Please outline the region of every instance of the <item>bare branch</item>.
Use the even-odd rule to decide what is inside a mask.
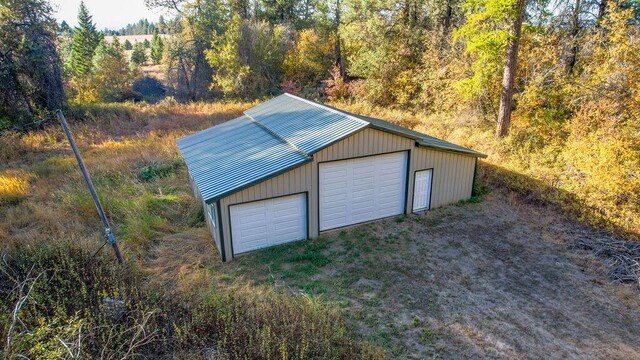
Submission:
[[[10,354],[13,337],[13,334],[16,324],[20,323],[23,327],[27,328],[19,317],[20,310],[25,303],[27,302],[34,287],[39,278],[46,272],[44,271],[40,272],[35,278],[31,277],[35,265],[33,265],[27,274],[24,280],[20,281],[15,277],[16,285],[13,290],[17,293],[17,300],[13,307],[12,320],[7,333],[5,353],[6,355]],[[5,268],[9,268],[5,258],[3,255],[3,260],[5,267],[0,267],[5,274],[8,274]]]

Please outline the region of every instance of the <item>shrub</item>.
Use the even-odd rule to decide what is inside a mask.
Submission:
[[[144,76],[133,83],[132,90],[140,94],[149,101],[157,101],[163,98],[166,93],[166,89],[162,83],[157,79],[148,76]]]
[[[181,164],[181,161],[175,160],[169,163],[166,163],[155,161],[149,163],[139,164],[138,177],[139,179],[145,181],[151,181],[156,178],[160,177],[164,177],[175,172],[176,168],[177,170]]]
[[[128,350],[127,344],[137,336],[130,329],[143,323],[147,313],[153,313],[153,307],[146,302],[140,301],[144,294],[139,273],[132,264],[123,267],[115,266],[109,256],[95,256],[76,243],[66,242],[55,243],[41,243],[36,246],[18,245],[9,255],[5,255],[0,274],[0,292],[6,301],[0,304],[3,340],[7,338],[12,319],[9,315],[17,303],[25,294],[29,294],[18,313],[21,325],[13,329],[10,344],[4,350],[5,358],[21,357],[54,358],[63,353],[67,354],[64,345],[74,347],[79,356],[90,358],[99,354],[122,357]],[[106,300],[122,301],[122,308],[115,314]],[[148,323],[142,326],[150,335],[162,330],[151,328],[152,324]],[[13,291],[22,283],[27,285],[20,291]],[[74,346],[76,340],[82,343]]]
[[[103,42],[96,49],[91,70],[86,76],[80,77],[74,77],[70,82],[71,88],[75,101],[81,103],[90,103],[102,101],[122,101],[130,96],[131,88],[131,83],[135,75],[134,71],[129,68],[127,60],[123,50],[117,42],[110,44]]]
[[[334,60],[334,51],[335,41],[333,36],[319,33],[316,29],[304,29],[298,34],[296,43],[288,50],[282,66],[284,79],[288,81],[294,81],[301,84],[302,86],[317,87],[321,80],[325,78]]]
[[[330,77],[324,81],[326,87],[325,92],[327,96],[330,100],[336,100],[345,99],[349,98],[351,94],[350,90],[349,85],[341,75],[338,65],[334,65],[330,70]]]
[[[207,344],[218,344],[228,358],[267,359],[271,358],[314,359],[368,359],[381,358],[382,354],[377,350],[347,339],[345,326],[337,312],[315,298],[304,296],[290,296],[264,288],[259,290],[253,289],[236,289],[228,293],[211,293],[194,312],[193,319],[185,335],[186,340],[203,348]]]
[[[265,22],[244,20],[236,17],[232,20],[225,34],[215,36],[210,50],[205,51],[206,58],[210,66],[216,70],[213,76],[211,88],[222,91],[226,96],[235,96],[243,98],[254,97],[277,93],[281,79],[281,69],[285,56],[288,44],[288,37],[287,28],[277,25],[273,26]]]
[[[34,246],[18,244],[0,265],[0,293],[5,300],[0,305],[0,334],[4,340],[12,329],[10,341],[3,354],[5,358],[22,357],[57,358],[71,354],[77,357],[94,358],[98,357],[123,358],[142,354],[151,358],[239,358],[266,359],[270,358],[371,359],[383,357],[380,350],[350,339],[338,312],[318,299],[281,293],[269,288],[249,287],[212,291],[193,308],[181,298],[162,296],[162,289],[151,287],[140,269],[132,261],[125,265],[117,265],[104,253],[95,255],[77,242],[59,241],[55,243],[41,243]],[[20,299],[25,300],[18,312],[20,325],[16,327],[12,315],[14,307]]]

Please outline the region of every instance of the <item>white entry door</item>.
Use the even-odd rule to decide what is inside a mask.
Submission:
[[[230,206],[231,231],[234,254],[236,254],[293,241],[307,238],[307,209],[305,193],[293,195],[235,205]]]
[[[432,176],[432,169],[427,170],[423,170],[415,172],[413,203],[413,212],[418,211],[425,210],[429,209],[430,205],[431,188]]]
[[[407,151],[394,153],[321,163],[319,167],[319,227],[320,231],[351,225],[404,213],[407,164]]]

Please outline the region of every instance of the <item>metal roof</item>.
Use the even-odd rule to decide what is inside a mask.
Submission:
[[[204,201],[209,203],[308,162],[312,160],[312,154],[366,127],[371,127],[414,139],[418,145],[479,157],[487,157],[484,154],[381,120],[353,114],[288,94],[284,94],[245,111],[245,115],[222,124],[201,131],[177,140],[177,144],[191,175]]]
[[[288,144],[274,136],[246,115],[177,140],[177,145],[184,158],[190,173],[204,201],[211,202],[277,174],[300,165],[311,160],[311,157],[302,154]]]
[[[244,113],[272,130],[288,142],[308,154],[312,154],[337,141],[369,125],[369,123],[352,115],[288,94],[284,94],[248,110]]]

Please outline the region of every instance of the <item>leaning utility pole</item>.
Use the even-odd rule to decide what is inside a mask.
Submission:
[[[92,182],[88,174],[85,166],[63,114],[61,110],[57,110],[56,113],[61,123],[64,132],[69,141],[81,171],[85,180],[103,223],[104,224],[107,241],[113,248],[117,259],[120,264],[124,263],[124,259],[118,245],[115,237],[111,230],[108,220],[104,212]]]

